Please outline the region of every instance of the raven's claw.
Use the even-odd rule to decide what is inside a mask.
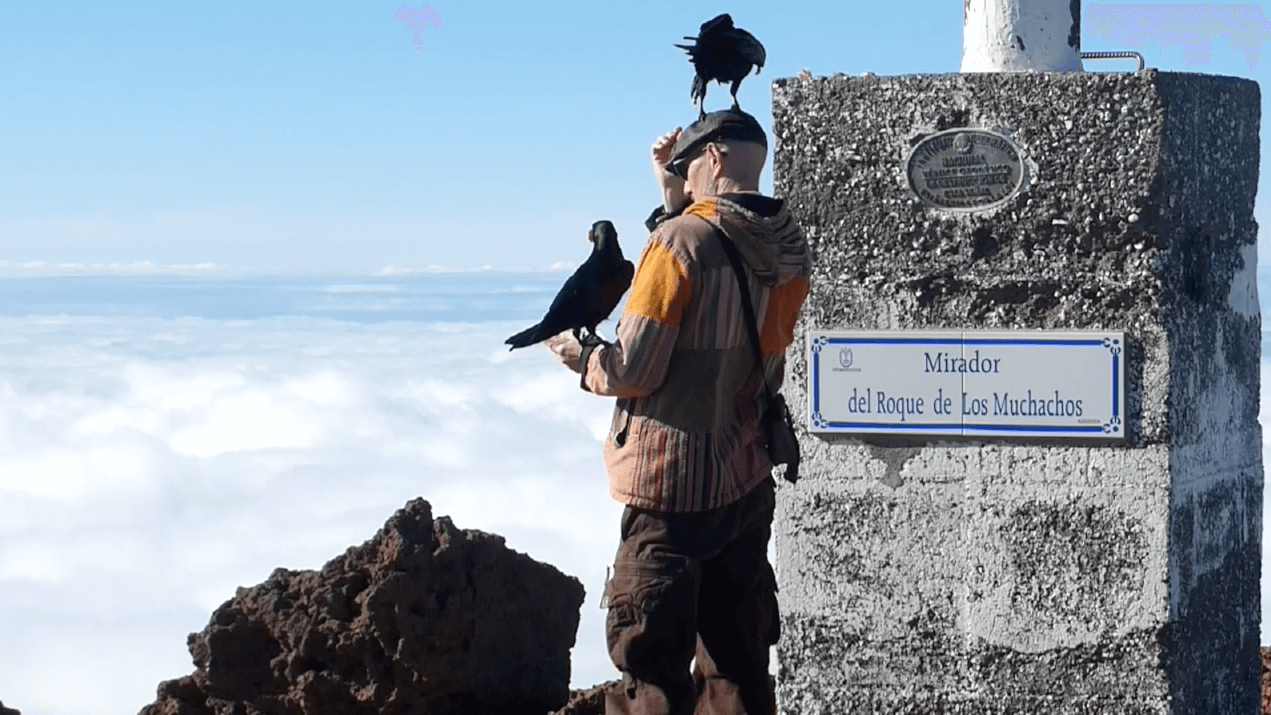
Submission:
[[[580,344],[584,347],[595,347],[601,345],[609,346],[609,343],[594,332],[589,332],[587,335],[579,339]]]

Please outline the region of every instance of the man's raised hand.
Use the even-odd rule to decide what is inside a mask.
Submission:
[[[651,147],[653,170],[663,196],[663,208],[665,212],[672,213],[681,209],[689,202],[685,190],[685,181],[666,170],[676,142],[680,136],[681,128],[677,128],[657,138]]]

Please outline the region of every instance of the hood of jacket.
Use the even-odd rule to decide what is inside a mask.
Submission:
[[[743,192],[713,197],[696,202],[684,210],[683,214],[699,216],[720,230],[733,241],[742,257],[763,285],[780,285],[798,277],[809,277],[811,268],[811,255],[803,233],[786,207],[784,200],[765,196],[757,192]]]

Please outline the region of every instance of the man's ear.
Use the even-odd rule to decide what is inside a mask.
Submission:
[[[712,174],[716,179],[723,175],[724,161],[728,151],[719,143],[713,142],[707,145],[707,151],[711,153],[712,159],[716,167]]]

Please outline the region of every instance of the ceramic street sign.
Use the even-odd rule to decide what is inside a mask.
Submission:
[[[1124,438],[1124,334],[1120,332],[986,331],[811,331],[809,335],[809,431],[821,433],[1039,437],[1115,440]]]

